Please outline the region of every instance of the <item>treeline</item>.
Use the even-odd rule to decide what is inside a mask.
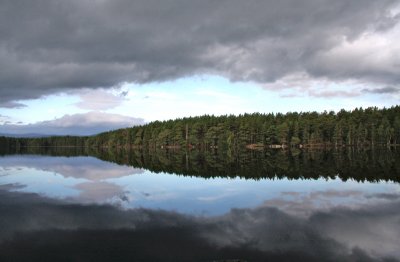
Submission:
[[[146,125],[103,133],[87,139],[86,145],[90,147],[124,147],[128,145],[136,147],[153,148],[190,147],[201,148],[240,149],[248,145],[259,146],[281,146],[285,147],[312,146],[362,146],[391,145],[400,143],[400,106],[387,109],[370,108],[366,109],[356,109],[350,112],[342,110],[336,114],[332,112],[316,113],[318,112],[304,113],[270,114],[246,114],[237,116],[231,115],[218,117],[209,115],[165,121],[156,121]]]
[[[24,147],[84,147],[87,145],[87,141],[89,137],[69,136],[53,136],[55,137],[32,138],[24,138],[4,137],[0,137],[0,148],[7,149],[18,149]]]
[[[205,149],[213,148],[234,150],[238,150],[246,146],[255,148],[260,147],[340,147],[347,146],[366,147],[395,145],[400,144],[400,106],[381,109],[375,107],[366,109],[358,108],[352,111],[326,112],[320,113],[314,112],[278,114],[262,114],[258,113],[239,115],[212,116],[208,115],[165,121],[157,121],[144,125],[102,133],[94,136],[86,137],[54,137],[35,139],[24,139],[0,138],[0,144],[14,147],[35,146],[77,146],[103,148],[121,147],[128,148],[132,147],[141,148],[172,148],[185,147]]]

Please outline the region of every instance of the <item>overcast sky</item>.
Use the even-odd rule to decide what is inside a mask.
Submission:
[[[302,0],[246,0],[197,1],[193,0],[35,0],[0,0],[0,133],[89,134],[150,121],[205,114],[234,114],[257,112],[317,111],[347,109],[371,106],[386,107],[398,104],[400,91],[400,0]]]

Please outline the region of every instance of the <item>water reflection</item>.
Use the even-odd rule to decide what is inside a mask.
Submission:
[[[81,157],[83,156],[67,157],[60,156],[56,157],[35,155],[18,155],[16,156],[6,156],[0,158],[0,167],[4,169],[15,167],[24,168],[29,168],[57,173],[60,174],[66,178],[72,178],[83,179],[93,181],[100,181],[104,179],[123,177],[128,175],[144,173],[142,169],[132,168],[103,161],[93,157]]]
[[[154,152],[142,151],[105,150],[89,152],[93,155],[101,159],[138,168],[144,168],[156,172],[172,173],[187,176],[195,176],[208,178],[223,177],[239,177],[256,180],[261,178],[278,179],[300,179],[339,178],[344,181],[349,180],[376,182],[381,181],[393,181],[400,182],[400,160],[400,150],[394,148],[390,150],[385,149],[367,150],[361,150],[349,149],[337,151],[333,150],[307,151],[294,150],[290,151],[276,150],[256,151],[249,150],[240,152],[220,151],[206,152],[192,151],[188,152],[163,150]]]
[[[338,178],[344,181],[350,180],[375,182],[384,181],[391,181],[400,182],[400,148],[380,148],[363,150],[351,148],[340,150],[316,150],[312,151],[295,149],[290,151],[276,150],[257,151],[249,150],[237,152],[225,151],[213,151],[209,152],[174,150],[163,150],[157,151],[112,149],[108,150],[99,150],[80,148],[22,148],[12,154],[22,155],[46,155],[67,157],[86,156],[91,156],[102,160],[136,168],[149,170],[155,173],[171,173],[186,176],[194,176],[206,178],[224,177],[252,179],[256,180],[261,178],[278,179],[301,179]],[[0,150],[0,155],[9,155],[10,152]]]
[[[25,192],[34,192],[57,198],[69,198],[67,199],[83,202],[98,202],[96,203],[111,202],[117,203],[126,198],[125,193],[122,187],[107,181],[109,179],[123,177],[143,173],[143,169],[137,169],[102,161],[92,157],[56,157],[33,155],[27,155],[15,156],[0,157],[0,184],[15,184],[20,185],[17,190]]]
[[[254,261],[274,260],[279,261],[380,261],[393,261],[400,256],[398,245],[400,238],[400,228],[398,224],[400,217],[400,206],[399,195],[378,204],[368,204],[355,208],[337,208],[325,211],[316,211],[305,217],[288,214],[276,208],[264,206],[253,208],[234,209],[223,215],[209,218],[191,216],[168,211],[145,209],[124,210],[108,205],[78,205],[50,199],[34,194],[12,192],[3,186],[0,192],[0,260],[8,262],[8,258],[30,260],[86,260],[132,260],[209,261],[238,258]]]
[[[0,158],[0,184],[20,185],[13,191],[36,193],[49,197],[80,203],[111,204],[126,208],[146,208],[172,210],[182,213],[205,216],[220,215],[228,212],[233,208],[253,208],[262,205],[274,207],[278,207],[286,212],[306,215],[316,210],[325,210],[338,206],[353,207],[372,200],[366,197],[371,194],[382,194],[394,192],[398,189],[398,185],[393,182],[367,183],[359,183],[355,181],[344,182],[338,178],[327,179],[321,178],[310,180],[294,180],[289,177],[273,180],[266,178],[254,180],[237,177],[233,178],[216,177],[212,179],[200,177],[180,176],[164,173],[155,173],[147,170],[118,165],[91,157],[56,157],[32,155],[22,155],[18,156],[8,156]]]
[[[159,152],[153,155],[140,151],[105,151],[87,152],[83,150],[75,153],[43,151],[20,155],[6,155],[0,158],[0,261],[22,260],[31,261],[112,260],[214,261],[232,259],[257,261],[399,261],[398,245],[400,238],[400,215],[399,156],[397,151],[347,153],[343,156],[336,152],[299,152],[292,154],[283,151],[255,152],[225,158],[218,153]]]

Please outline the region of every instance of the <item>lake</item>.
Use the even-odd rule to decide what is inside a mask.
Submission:
[[[139,151],[109,150],[97,151],[74,148],[32,148],[11,152],[0,152],[0,261],[104,261],[309,261],[400,261],[400,149],[354,150],[285,151],[281,150],[231,152]]]

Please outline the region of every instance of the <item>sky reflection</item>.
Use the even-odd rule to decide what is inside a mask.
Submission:
[[[222,215],[210,217],[186,215],[176,212],[143,208],[135,209],[125,209],[109,205],[99,205],[71,203],[30,193],[12,192],[17,187],[10,185],[0,187],[0,260],[11,258],[25,261],[40,260],[74,260],[78,257],[82,260],[105,261],[121,256],[123,261],[153,261],[157,260],[180,261],[210,261],[232,259],[242,259],[248,261],[399,261],[400,255],[398,248],[400,237],[400,228],[398,224],[400,217],[400,194],[392,195],[385,203],[368,203],[355,208],[337,207],[323,211],[314,211],[307,217],[287,213],[274,207],[262,206],[251,208],[235,208]],[[376,195],[377,199],[383,195]]]
[[[209,179],[152,172],[102,161],[91,157],[55,157],[21,155],[0,157],[0,261],[10,258],[26,261],[39,260],[58,261],[62,260],[107,261],[120,257],[122,261],[155,260],[184,261],[214,261],[232,259],[253,261],[399,261],[398,244],[400,240],[400,186],[394,182],[360,183],[349,180],[345,182],[338,179],[294,180],[287,178],[279,180],[262,179],[254,180],[219,178]]]
[[[177,176],[172,174],[161,173],[157,174],[146,170],[123,166],[107,162],[91,157],[65,157],[27,156],[8,156],[0,158],[0,185],[20,185],[12,191],[36,193],[46,197],[55,198],[77,203],[112,204],[128,209],[135,208],[146,208],[168,210],[188,214],[204,216],[212,216],[225,214],[234,208],[276,207],[285,212],[299,216],[308,216],[316,210],[328,210],[335,207],[344,207],[355,208],[361,205],[369,203],[384,202],[388,199],[371,197],[380,194],[398,194],[400,190],[398,185],[392,182],[368,183],[360,183],[353,181],[344,182],[338,179],[296,180],[283,179],[279,180],[262,179],[257,181],[238,178],[222,178],[206,179],[198,177]]]

